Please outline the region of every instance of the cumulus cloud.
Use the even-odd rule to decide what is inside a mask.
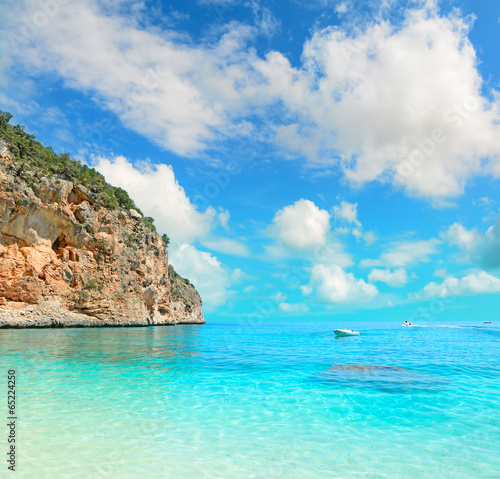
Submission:
[[[431,282],[425,286],[421,292],[415,295],[415,299],[425,299],[440,298],[452,296],[466,296],[471,295],[496,293],[500,292],[500,279],[483,271],[476,273],[472,273],[461,278],[457,278],[453,276],[445,277],[442,283]]]
[[[361,223],[358,218],[357,203],[352,203],[345,201],[341,201],[340,205],[332,207],[333,216],[338,223],[343,224],[348,226],[339,226],[336,228],[336,232],[341,233],[350,233],[358,240],[363,239],[367,245],[373,244],[376,240],[376,234],[372,231],[364,231]]]
[[[360,262],[361,267],[385,266],[388,267],[402,267],[416,264],[420,262],[431,262],[431,256],[438,253],[437,247],[441,242],[436,239],[429,240],[407,241],[396,243],[387,251],[381,255],[379,259],[365,259]]]
[[[368,281],[373,282],[381,282],[385,283],[390,286],[397,287],[401,287],[405,285],[408,281],[408,276],[406,271],[403,267],[394,271],[392,271],[385,269],[373,269],[368,276]]]
[[[484,237],[484,239],[481,243],[479,249],[479,260],[482,265],[487,268],[500,268],[500,216],[498,216],[495,225],[489,228]]]
[[[308,311],[309,310],[307,306],[303,303],[291,303],[283,302],[278,305],[280,306],[279,307],[280,311],[287,313],[304,313]]]
[[[362,279],[356,279],[352,273],[346,273],[340,266],[336,265],[327,266],[322,264],[318,264],[313,267],[310,278],[309,284],[301,287],[303,294],[308,295],[314,293],[320,301],[332,304],[345,304],[362,303],[372,300],[378,294],[378,290],[374,285],[367,283]]]
[[[218,217],[220,223],[223,228],[227,231],[229,231],[229,223],[230,215],[229,211],[222,208],[219,208]]]
[[[476,248],[481,239],[481,235],[476,229],[472,230],[468,230],[462,225],[458,223],[454,223],[442,236],[447,242],[453,245],[456,245],[470,253]]]
[[[231,273],[225,269],[217,259],[209,253],[201,251],[191,245],[185,244],[174,245],[169,248],[169,263],[173,265],[176,270],[181,276],[186,277],[193,283],[200,294],[203,301],[203,308],[205,312],[212,312],[219,306],[227,302],[230,293],[231,279]]]
[[[408,10],[405,22],[399,27],[384,21],[370,25],[359,33],[349,33],[336,26],[315,32],[304,48],[302,69],[286,66],[286,60],[277,54],[267,58],[266,71],[272,85],[280,88],[286,105],[299,117],[299,121],[281,132],[280,145],[308,144],[312,142],[317,163],[331,162],[330,158],[340,158],[346,176],[355,183],[389,179],[412,195],[430,197],[437,201],[460,194],[468,178],[483,172],[489,172],[496,176],[500,173],[498,158],[500,147],[497,105],[481,97],[482,81],[477,69],[475,51],[468,38],[470,23],[456,15],[438,16],[433,9]],[[485,158],[485,167],[479,161]]]
[[[441,268],[434,271],[434,276],[442,278],[444,278],[447,276],[447,272],[446,268]]]
[[[223,253],[236,256],[247,257],[250,255],[250,251],[248,247],[243,243],[236,240],[229,238],[213,237],[209,237],[201,240],[202,245],[209,249]]]
[[[221,26],[213,36],[198,43],[178,32],[149,27],[147,18],[136,21],[124,16],[109,2],[75,0],[64,4],[55,15],[49,16],[43,29],[28,21],[42,8],[36,0],[21,2],[9,1],[4,11],[3,34],[8,47],[4,51],[17,71],[24,67],[28,73],[55,74],[68,86],[87,93],[98,100],[100,105],[116,113],[126,125],[180,155],[193,155],[211,145],[215,139],[248,135],[264,121],[276,135],[275,143],[304,157],[307,164],[317,167],[339,167],[351,181],[358,184],[376,180],[389,181],[413,195],[425,197],[444,203],[447,198],[459,195],[470,177],[487,173],[500,178],[500,133],[498,104],[482,95],[482,79],[478,71],[476,54],[468,36],[471,23],[457,14],[439,15],[433,2],[408,10],[403,23],[393,24],[378,19],[353,31],[335,25],[315,32],[304,44],[301,65],[293,66],[281,52],[271,51],[259,58],[252,45],[260,31],[272,32],[277,26],[269,12],[258,9],[258,27],[234,22]],[[277,104],[284,106],[283,115],[270,115]]]
[[[472,262],[486,269],[493,269],[500,268],[500,214],[496,220],[495,224],[490,227],[484,234],[475,229],[469,230],[459,223],[454,223],[442,236],[449,244],[458,246],[464,253],[463,260]]]
[[[136,167],[123,156],[119,156],[110,160],[110,159],[100,157],[95,159],[95,168],[106,177],[107,181],[113,185],[125,189],[144,213],[154,218],[156,226],[161,233],[166,233],[174,243],[191,243],[197,239],[204,237],[210,232],[216,215],[215,210],[210,207],[204,212],[199,212],[190,201],[185,192],[176,179],[172,167],[168,165],[153,165],[146,163]]]
[[[357,216],[357,203],[350,203],[346,201],[342,201],[340,205],[333,207],[333,212],[335,219],[349,223],[355,224],[356,226],[361,227],[361,224]]]
[[[9,46],[8,50],[18,65],[21,57],[31,72],[57,73],[68,86],[83,91],[95,97],[101,105],[116,113],[126,125],[168,149],[182,155],[192,155],[203,149],[219,132],[229,135],[238,130],[238,122],[231,112],[242,107],[241,98],[235,86],[236,82],[244,82],[251,55],[242,60],[248,38],[255,36],[255,28],[235,23],[228,25],[215,43],[193,46],[189,38],[173,31],[141,27],[140,19],[147,24],[148,20],[139,15],[121,16],[120,8],[115,8],[108,2],[74,0],[59,7],[54,15],[46,15],[36,0],[9,3],[5,9],[4,40]],[[44,18],[43,26],[39,26],[31,19]]]
[[[346,13],[348,10],[350,6],[349,2],[341,2],[337,4],[334,9],[336,13],[340,16]]]
[[[273,224],[270,228],[270,232],[287,247],[295,251],[303,251],[312,250],[317,247],[325,245],[330,228],[329,222],[330,216],[328,212],[319,208],[310,200],[300,199],[292,205],[287,206],[277,212],[273,219]]]

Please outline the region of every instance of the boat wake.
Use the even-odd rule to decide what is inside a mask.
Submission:
[[[482,329],[480,330],[488,329],[492,329],[485,326],[467,326],[447,325],[423,325],[413,324],[409,327],[430,328],[440,328],[461,329]]]

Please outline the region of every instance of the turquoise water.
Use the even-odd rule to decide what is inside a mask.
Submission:
[[[352,478],[500,478],[500,328],[492,325],[458,323],[449,327],[403,328],[396,324],[356,323],[360,337],[334,338],[332,323],[295,322],[259,325],[254,327],[217,323],[200,326],[112,329],[0,330],[0,363],[6,376],[8,369],[16,369],[18,377],[18,472],[12,477],[25,478]],[[389,366],[385,368],[350,369],[344,365]],[[6,464],[0,467],[0,477],[9,477]],[[6,427],[0,441],[7,451]]]

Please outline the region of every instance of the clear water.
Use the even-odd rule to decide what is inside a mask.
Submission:
[[[18,373],[18,478],[199,478],[500,478],[500,328],[478,322],[454,327],[402,328],[395,324],[359,323],[360,337],[335,338],[330,323],[272,323],[254,328],[218,323],[196,326],[118,329],[0,330],[0,364],[4,372],[14,367]],[[389,366],[394,368],[352,369],[342,365]],[[9,477],[6,462],[0,466],[0,477]],[[0,441],[6,451],[6,427]]]

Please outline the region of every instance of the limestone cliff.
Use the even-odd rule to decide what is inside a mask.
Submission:
[[[135,209],[111,208],[103,205],[101,196],[83,186],[58,176],[45,176],[29,182],[29,176],[20,174],[19,165],[7,142],[0,139],[0,327],[87,326],[129,326],[189,323],[204,323],[200,297],[189,281],[181,279],[168,264],[165,243],[152,226]]]

